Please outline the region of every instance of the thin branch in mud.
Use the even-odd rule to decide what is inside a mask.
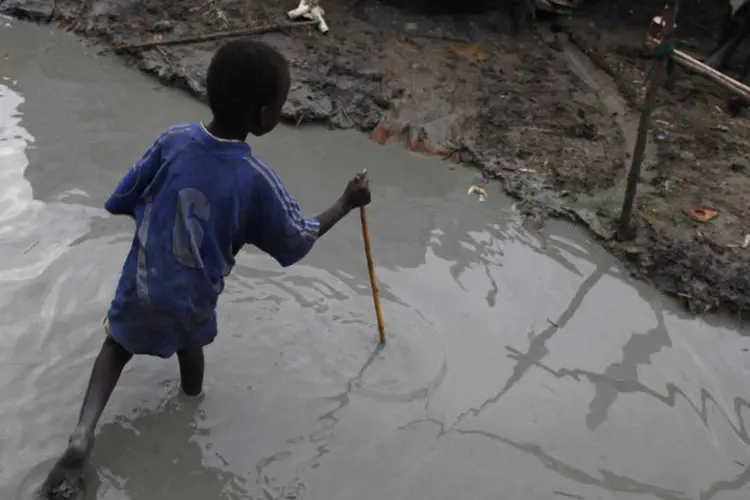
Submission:
[[[157,40],[120,45],[104,49],[102,52],[111,52],[118,54],[132,50],[141,49],[148,49],[160,46],[173,45],[182,45],[194,43],[199,43],[221,39],[236,37],[249,36],[281,31],[291,28],[311,26],[317,24],[317,21],[301,21],[303,22],[273,24],[238,30],[224,31],[216,32],[173,39]]]
[[[744,84],[716,70],[681,51],[675,50],[673,57],[674,61],[684,67],[706,78],[711,80],[718,85],[733,93],[737,96],[745,100],[750,101],[750,88]]]
[[[645,155],[646,144],[651,123],[651,115],[656,103],[656,97],[659,89],[664,81],[670,56],[670,55],[654,61],[651,74],[648,83],[644,105],[640,119],[636,144],[634,150],[618,227],[617,237],[622,240],[630,239],[632,235],[631,219],[638,185],[640,180],[642,163]],[[663,45],[673,44],[673,35],[675,20],[679,7],[679,0],[669,0],[668,5],[668,13],[662,41]]]

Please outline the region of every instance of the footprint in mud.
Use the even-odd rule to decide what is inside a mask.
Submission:
[[[45,496],[42,492],[42,487],[44,482],[57,461],[57,457],[46,460],[30,470],[28,474],[23,478],[16,491],[15,500],[83,500],[86,495],[86,488],[89,472],[85,467],[81,474],[76,476],[73,481],[76,484],[70,484],[60,489],[56,489],[51,496]]]

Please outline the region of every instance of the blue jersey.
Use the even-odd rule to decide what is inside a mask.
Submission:
[[[200,124],[175,126],[164,132],[121,181],[104,206],[110,213],[133,216],[136,222],[136,230],[108,315],[112,337],[131,353],[169,357],[178,350],[204,346],[212,342],[217,333],[216,306],[226,278],[234,267],[236,253],[246,244],[252,244],[274,257],[282,266],[289,266],[304,257],[316,241],[319,231],[318,219],[303,219],[298,206],[273,170],[253,156],[249,145],[245,142],[221,140],[213,136]]]

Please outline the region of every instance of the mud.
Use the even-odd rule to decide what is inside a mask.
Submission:
[[[694,312],[724,310],[744,314],[750,311],[749,251],[741,248],[748,226],[746,164],[750,135],[745,118],[730,118],[724,110],[727,93],[694,75],[678,74],[661,94],[655,122],[663,141],[650,143],[634,221],[638,237],[624,244],[613,240],[613,222],[619,210],[648,61],[637,54],[651,16],[660,12],[662,2],[650,0],[637,4],[615,0],[593,2],[571,19],[539,20],[533,31],[520,30],[506,11],[426,16],[368,0],[325,0],[330,32],[326,37],[310,28],[297,28],[260,37],[280,49],[291,60],[294,83],[283,117],[290,124],[323,123],[332,128],[363,130],[379,143],[400,142],[411,150],[478,167],[487,178],[500,180],[506,192],[521,201],[520,208],[540,225],[548,216],[562,216],[581,222],[628,264],[632,272],[680,299]],[[57,1],[34,0],[13,12],[31,11],[33,19],[52,17],[63,27],[107,45],[283,22],[285,12],[295,5],[266,1],[236,3],[228,0]],[[204,92],[204,71],[217,42],[131,51],[124,58],[160,80],[202,99]],[[678,29],[679,47],[702,55],[709,52],[722,9],[711,2],[684,2]],[[687,205],[702,205],[719,211],[719,217],[708,223],[696,223],[684,214]]]

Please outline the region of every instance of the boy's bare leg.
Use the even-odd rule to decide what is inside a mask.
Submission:
[[[60,483],[78,481],[82,467],[90,455],[94,442],[94,431],[104,409],[114,389],[127,362],[132,358],[132,354],[127,351],[110,337],[107,336],[94,364],[77,425],[70,437],[68,447],[62,456],[54,466],[42,488],[46,495],[59,488],[67,489],[71,485],[61,485]]]
[[[192,348],[177,351],[180,370],[181,384],[182,390],[187,396],[196,397],[200,395],[202,391],[204,372],[204,354],[202,348]]]

